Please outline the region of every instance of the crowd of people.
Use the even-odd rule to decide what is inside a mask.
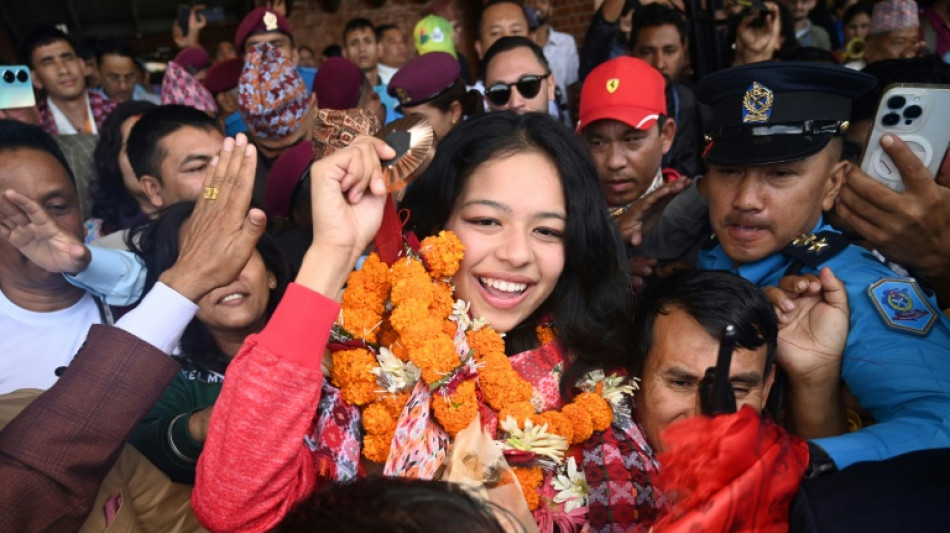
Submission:
[[[554,0],[486,0],[470,37],[452,1],[429,5],[412,28],[356,17],[320,55],[295,38],[286,2],[268,2],[243,16],[232,41],[202,48],[200,8],[171,32],[178,51],[154,82],[126,42],[76,40],[57,28],[35,28],[20,45],[36,91],[36,105],[0,111],[0,531],[31,531],[738,531],[940,530],[950,469],[950,159],[931,172],[909,143],[890,133],[866,147],[882,93],[891,84],[950,85],[950,2],[773,0],[706,4],[617,0],[597,2],[583,42],[553,28]],[[431,162],[406,184],[391,185],[388,162],[403,156],[375,133],[405,117],[423,118],[432,131]],[[905,187],[894,191],[862,171],[862,152],[882,148]]]

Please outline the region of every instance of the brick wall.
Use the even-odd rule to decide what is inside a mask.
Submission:
[[[364,0],[343,0],[340,7],[334,12],[324,11],[320,2],[298,0],[294,4],[289,20],[292,26],[297,44],[310,46],[318,54],[325,47],[331,44],[342,44],[342,32],[345,25],[352,18],[363,17],[372,21],[374,25],[389,24],[396,24],[409,34],[420,17],[423,10],[434,3],[430,1],[420,2],[416,0],[388,0],[382,7],[370,7],[370,3]]]
[[[382,7],[370,7],[370,2],[363,0],[342,0],[340,7],[334,12],[325,11],[319,2],[311,0],[297,0],[294,4],[290,20],[298,44],[306,44],[318,52],[330,44],[342,44],[342,30],[347,21],[356,17],[365,17],[377,25],[387,23],[397,24],[409,34],[423,11],[438,1],[430,0],[387,0]],[[582,41],[593,11],[590,0],[553,0],[554,14],[550,22],[558,30],[573,34],[579,45]],[[477,0],[454,0],[456,11],[459,15],[467,37],[474,36],[476,20],[481,2]],[[470,39],[466,39],[467,57],[474,57]]]
[[[553,0],[554,11],[549,22],[556,30],[572,34],[580,48],[594,12],[593,5],[590,1],[582,0]]]

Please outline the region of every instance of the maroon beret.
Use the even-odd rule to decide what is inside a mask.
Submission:
[[[243,52],[244,45],[248,37],[255,34],[278,31],[292,37],[293,35],[290,24],[285,17],[274,11],[261,7],[253,9],[242,21],[236,31],[234,43],[239,54]]]
[[[202,46],[193,46],[181,50],[175,57],[173,61],[188,71],[192,75],[201,70],[208,68],[211,64],[211,58]]]
[[[319,68],[313,79],[313,91],[317,96],[317,107],[323,109],[343,110],[356,107],[359,100],[363,74],[357,65],[342,57],[330,57]]]
[[[414,106],[436,98],[455,85],[460,76],[460,65],[457,59],[447,52],[431,52],[412,59],[396,72],[391,79],[387,89],[389,94],[398,100],[401,106]]]
[[[266,203],[268,216],[272,217],[277,216],[288,217],[292,207],[291,203],[294,190],[301,178],[313,159],[313,145],[309,140],[304,140],[283,152],[274,162],[267,178],[266,187]]]
[[[225,60],[215,64],[209,69],[203,82],[206,88],[214,95],[236,88],[244,65],[243,58],[238,57]]]

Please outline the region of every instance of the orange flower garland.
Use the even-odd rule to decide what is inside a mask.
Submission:
[[[583,443],[596,431],[608,429],[613,418],[611,403],[601,396],[603,388],[587,389],[559,410],[538,413],[531,401],[534,387],[514,370],[506,355],[503,337],[479,320],[471,321],[466,303],[454,300],[450,278],[457,272],[465,248],[453,233],[445,231],[421,241],[419,253],[424,262],[410,254],[389,267],[371,253],[361,269],[350,274],[344,294],[340,323],[344,340],[352,337],[366,343],[364,348],[343,349],[332,354],[331,381],[340,388],[344,401],[361,407],[364,431],[363,454],[369,461],[386,462],[400,414],[419,375],[434,392],[431,402],[432,414],[451,437],[470,425],[479,412],[479,398],[498,413],[499,422],[512,418],[511,431],[527,430],[525,422],[530,419],[534,434],[560,436],[569,444]],[[539,464],[514,467],[530,510],[537,509],[544,472]],[[536,328],[540,344],[557,341],[549,323]],[[458,354],[454,339],[458,331],[464,331],[470,354]]]

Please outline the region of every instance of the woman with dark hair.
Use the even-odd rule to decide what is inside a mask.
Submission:
[[[321,480],[344,480],[381,471],[386,475],[455,481],[474,485],[530,531],[540,526],[542,531],[623,528],[651,521],[661,503],[648,478],[658,468],[642,432],[632,417],[632,385],[625,376],[634,364],[629,324],[633,302],[620,238],[606,211],[595,167],[581,142],[570,130],[547,115],[495,112],[465,121],[444,138],[430,168],[412,185],[402,205],[410,211],[407,227],[424,240],[388,266],[373,254],[349,278],[341,309],[334,301],[362,251],[379,227],[385,195],[378,160],[395,156],[391,148],[369,137],[314,163],[311,173],[315,237],[297,278],[261,335],[251,338],[229,368],[198,468],[193,504],[200,521],[211,530],[265,531],[277,525],[293,505],[308,497]],[[326,345],[333,320],[339,316],[330,359],[324,363],[317,347]],[[392,287],[389,303],[378,300],[380,287]],[[441,357],[453,359],[446,368],[432,364]]]
[[[195,468],[207,431],[207,424],[219,393],[226,368],[248,336],[261,330],[280,300],[290,280],[290,272],[283,255],[266,232],[257,243],[256,250],[237,278],[229,285],[212,291],[199,301],[196,317],[187,325],[181,339],[177,358],[182,365],[182,369],[132,435],[130,442],[175,482],[194,483]],[[157,277],[177,261],[180,248],[179,237],[194,208],[194,202],[181,202],[163,211],[158,219],[132,229],[132,251],[141,257],[147,269],[144,294],[157,282]]]
[[[86,222],[87,232],[87,242],[120,230],[126,229],[137,223],[144,221],[156,210],[149,202],[139,181],[130,165],[125,146],[131,129],[141,116],[157,106],[149,102],[131,100],[118,106],[105,120],[100,130],[100,137],[93,155],[97,175],[97,179],[91,186],[91,194],[93,202],[92,211],[93,218]]]
[[[447,135],[462,119],[484,113],[484,105],[480,92],[468,89],[460,77],[461,73],[459,62],[454,56],[445,52],[430,52],[414,58],[407,63],[394,74],[387,88],[388,93],[399,102],[399,111],[407,116],[420,116],[426,119],[433,128],[437,143]]]

